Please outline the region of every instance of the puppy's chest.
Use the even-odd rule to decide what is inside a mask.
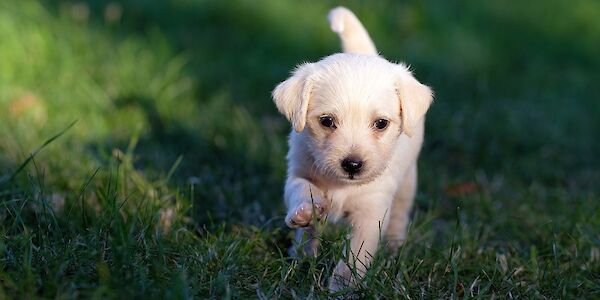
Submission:
[[[345,216],[359,210],[365,209],[373,205],[390,205],[393,192],[384,192],[375,190],[370,186],[351,187],[334,188],[324,189],[325,195],[330,204],[329,207],[329,215],[336,221]]]

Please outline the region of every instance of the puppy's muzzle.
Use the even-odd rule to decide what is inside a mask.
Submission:
[[[362,169],[364,164],[363,161],[357,158],[353,157],[346,157],[341,163],[342,168],[349,174],[352,179],[356,174],[360,173],[361,169]]]

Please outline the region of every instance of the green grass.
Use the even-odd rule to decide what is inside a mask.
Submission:
[[[0,2],[0,298],[327,298],[326,281],[343,250],[345,228],[330,226],[325,232],[319,257],[293,260],[285,254],[293,236],[283,223],[282,191],[285,174],[286,137],[290,125],[275,111],[269,92],[298,63],[317,59],[339,50],[337,37],[329,31],[324,15],[336,2],[274,1],[140,1],[21,1]],[[408,240],[397,256],[381,252],[363,282],[348,292],[365,298],[600,298],[600,141],[600,71],[600,5],[593,0],[513,2],[483,1],[428,1],[346,2],[364,21],[384,57],[410,62],[419,79],[435,88],[436,100],[428,114],[426,142],[420,160],[420,185]],[[113,17],[106,16],[107,7],[112,7]]]

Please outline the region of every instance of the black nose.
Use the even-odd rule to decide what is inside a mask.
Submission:
[[[347,172],[352,175],[358,173],[361,169],[363,165],[363,161],[353,157],[348,157],[343,160],[341,164],[343,169]]]

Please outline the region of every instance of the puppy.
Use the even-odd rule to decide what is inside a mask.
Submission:
[[[381,234],[385,234],[388,246],[395,250],[405,238],[408,221],[417,186],[417,160],[423,140],[424,128],[424,116],[433,99],[432,90],[415,79],[406,65],[390,62],[379,56],[366,30],[350,10],[339,6],[330,12],[329,19],[332,30],[340,36],[344,53],[334,54],[314,63],[306,63],[297,67],[290,78],[279,84],[272,93],[277,108],[291,122],[293,129],[289,137],[288,169],[284,197],[287,208],[286,224],[292,228],[297,228],[296,239],[299,244],[307,231],[310,240],[304,249],[304,253],[314,255],[317,245],[312,228],[312,220],[327,216],[333,220],[345,219],[352,227],[348,262],[339,261],[329,282],[330,290],[335,291],[358,279],[353,276],[352,267],[360,277],[364,275],[378,247]]]

